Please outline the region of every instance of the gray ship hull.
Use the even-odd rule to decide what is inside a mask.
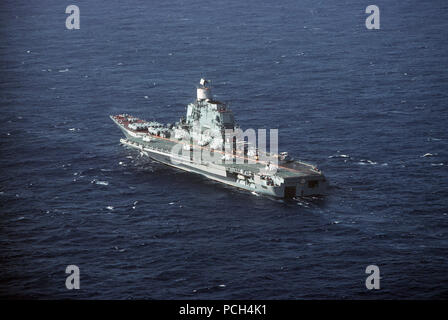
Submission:
[[[126,136],[126,139],[120,139],[121,144],[139,151],[145,156],[163,164],[189,172],[198,174],[212,180],[255,193],[280,198],[291,197],[314,196],[321,196],[326,194],[327,185],[325,181],[321,181],[317,189],[315,186],[311,188],[306,185],[307,179],[303,184],[296,180],[292,180],[279,186],[269,186],[253,184],[247,185],[233,176],[228,177],[225,173],[225,170],[217,171],[221,174],[212,173],[209,166],[185,160],[172,161],[171,153],[166,150],[157,149],[150,146],[150,143],[145,143],[141,137],[117,123],[117,124]],[[294,188],[294,193],[286,195],[286,188]]]

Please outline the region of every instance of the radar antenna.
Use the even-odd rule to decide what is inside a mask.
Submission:
[[[200,81],[200,86],[197,87],[197,100],[199,101],[206,100],[210,100],[211,98],[211,91],[210,80],[207,80],[203,78],[201,78]]]

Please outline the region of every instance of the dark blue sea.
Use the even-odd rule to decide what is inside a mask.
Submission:
[[[376,1],[381,17],[380,30],[368,30],[365,25],[367,1],[344,0],[340,1],[287,0],[171,1],[4,1],[0,5],[0,298],[61,299],[419,299],[448,298],[448,3],[444,1]],[[293,157],[317,164],[330,182],[329,196],[320,199],[276,200],[239,190],[153,162],[118,144],[122,134],[108,115],[126,112],[148,120],[173,123],[186,113],[185,106],[195,99],[195,86],[202,76],[212,80],[215,97],[228,103],[242,128],[279,129],[280,151],[288,151]],[[72,3],[80,7],[80,30],[66,30],[66,7]],[[365,285],[367,265],[379,266],[381,278],[379,290],[368,290]],[[77,265],[80,270],[80,290],[68,290],[65,285],[67,265]]]

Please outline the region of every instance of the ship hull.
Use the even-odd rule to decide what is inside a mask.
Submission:
[[[153,150],[146,147],[142,144],[134,140],[136,138],[123,130],[128,138],[120,140],[121,144],[136,150],[140,151],[143,156],[145,156],[165,165],[170,166],[185,171],[201,175],[209,179],[241,189],[256,193],[279,198],[285,198],[285,190],[288,186],[287,185],[277,186],[264,186],[256,185],[248,186],[234,181],[234,179],[211,173],[205,170],[205,166],[198,164],[186,162],[172,161],[171,154]],[[294,195],[286,196],[287,198],[303,196],[320,196],[325,194],[326,190],[326,185],[321,184],[320,189],[306,190],[306,188],[296,188]]]
[[[185,171],[198,174],[210,179],[227,185],[259,194],[280,198],[288,198],[308,196],[321,196],[326,194],[327,187],[327,183],[324,177],[320,175],[307,176],[307,175],[285,178],[283,183],[275,185],[257,184],[243,179],[239,179],[237,174],[230,172],[228,167],[214,163],[198,161],[193,160],[189,157],[174,157],[171,151],[174,145],[172,140],[154,136],[149,136],[145,133],[129,129],[121,124],[115,119],[111,117],[127,138],[119,141],[126,146],[138,150],[143,155],[163,164]],[[150,141],[145,141],[144,137],[150,137]],[[309,182],[318,183],[310,186]]]

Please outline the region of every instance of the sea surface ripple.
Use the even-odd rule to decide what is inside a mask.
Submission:
[[[423,299],[448,297],[448,150],[447,113],[448,83],[448,7],[446,1],[375,1],[381,9],[381,30],[365,29],[365,4],[353,0],[333,1],[187,1],[77,1],[81,12],[81,30],[66,30],[65,25],[67,2],[51,0],[31,5],[28,1],[5,0],[0,6],[0,107],[0,297],[48,299],[68,298],[123,299],[337,299]],[[330,195],[323,199],[276,200],[227,187],[198,176],[159,165],[119,145],[121,132],[107,116],[127,112],[146,119],[172,123],[185,113],[185,105],[194,99],[196,82],[203,76],[212,79],[216,98],[228,102],[242,128],[279,128],[280,151],[287,151],[294,157],[318,164],[331,182]],[[80,266],[81,290],[65,289],[65,267],[72,264]],[[369,291],[364,285],[367,265],[378,265],[381,272],[381,289]]]

